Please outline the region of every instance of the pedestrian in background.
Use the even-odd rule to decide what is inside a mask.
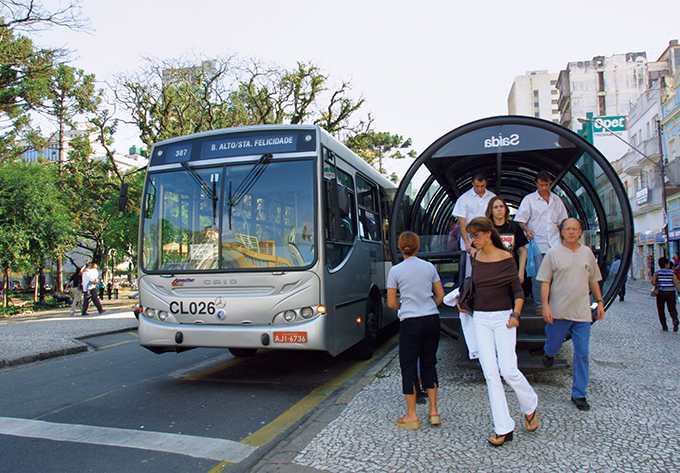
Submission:
[[[614,261],[611,265],[609,269],[608,279],[613,283],[620,269],[621,265],[621,254],[617,253]],[[618,290],[619,301],[623,302],[625,299],[626,287],[627,279],[621,286]]]
[[[67,283],[66,288],[70,287],[73,294],[73,298],[71,307],[69,316],[75,316],[76,313],[82,305],[83,298],[82,283],[82,274],[83,268],[76,266],[75,271]]]
[[[109,281],[106,286],[107,296],[108,296],[108,300],[111,300],[112,298],[113,287],[112,286],[112,282]]]
[[[116,281],[114,281],[113,284],[114,297],[117,301],[118,300],[119,294],[120,284]]]
[[[665,257],[660,257],[658,263],[660,268],[654,275],[652,279],[652,284],[658,292],[656,296],[656,303],[659,320],[663,331],[668,331],[664,305],[667,306],[673,323],[673,331],[678,333],[678,315],[676,307],[676,288],[680,293],[680,285],[674,271],[671,268],[672,263]]]
[[[524,295],[513,255],[505,247],[498,232],[490,219],[483,217],[473,219],[467,226],[467,234],[471,237],[475,248],[471,256],[473,266],[472,279],[475,292],[473,318],[480,363],[485,377],[494,425],[494,433],[488,440],[493,446],[501,446],[504,442],[512,440],[515,424],[508,407],[502,377],[510,387],[514,390],[525,418],[525,427],[529,432],[538,429],[537,406],[539,397],[518,368],[516,350],[517,329],[524,300]],[[510,299],[511,289],[514,301]],[[464,311],[459,305],[459,310]]]
[[[602,319],[604,315],[604,306],[599,282],[602,278],[596,259],[591,249],[578,243],[583,231],[582,222],[575,218],[566,218],[560,225],[562,244],[549,250],[545,257],[536,277],[542,284],[541,291],[543,306],[542,316],[546,323],[545,330],[547,338],[544,347],[543,364],[547,367],[552,366],[555,357],[570,332],[573,343],[573,380],[571,400],[579,410],[586,411],[590,409],[586,396],[586,390],[589,380],[589,344],[591,325],[593,321],[590,293],[594,296],[597,304],[596,320]]]
[[[97,265],[93,263],[89,263],[82,275],[82,284],[84,295],[84,299],[81,314],[83,316],[88,315],[87,311],[90,301],[92,301],[100,314],[101,314],[107,311],[103,308],[99,299],[98,294],[99,272],[97,269]]]
[[[387,285],[387,299],[389,307],[398,311],[400,322],[399,357],[402,376],[402,386],[407,406],[407,414],[396,420],[397,426],[412,429],[419,429],[421,425],[416,409],[417,393],[419,382],[418,366],[420,366],[420,375],[422,386],[427,392],[429,403],[429,422],[433,425],[441,425],[440,416],[437,407],[438,378],[436,368],[437,360],[436,356],[440,337],[440,323],[438,307],[441,303],[445,293],[439,276],[434,265],[416,257],[421,243],[417,234],[410,232],[404,232],[399,236],[398,245],[404,257],[404,261],[390,268]],[[400,295],[400,301],[396,296],[398,291]]]

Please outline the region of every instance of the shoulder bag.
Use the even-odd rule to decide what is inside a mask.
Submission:
[[[472,276],[465,278],[462,285],[460,289],[459,302],[460,307],[471,315],[473,314],[474,308],[475,291]],[[476,260],[476,252],[474,258],[471,258],[472,269],[472,273],[474,273],[474,265],[473,260]]]

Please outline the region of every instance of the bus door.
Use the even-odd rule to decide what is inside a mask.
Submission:
[[[380,246],[374,244],[373,257],[366,245],[358,245],[358,229],[363,227],[359,227],[355,205],[356,189],[355,180],[351,172],[347,172],[337,167],[334,153],[326,149],[326,156],[324,164],[325,222],[325,278],[324,286],[329,314],[333,314],[330,322],[333,326],[334,339],[332,344],[334,353],[339,353],[353,346],[364,337],[365,331],[364,317],[368,300],[366,292],[371,282],[371,271],[367,270],[367,258],[378,259]]]

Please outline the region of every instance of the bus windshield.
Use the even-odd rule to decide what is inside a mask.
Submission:
[[[212,167],[190,167],[186,164],[183,169],[149,174],[142,211],[143,223],[142,261],[145,271],[199,271],[285,269],[308,266],[315,261],[316,227],[314,207],[314,165],[312,160],[276,161],[267,154],[257,163],[223,165]]]

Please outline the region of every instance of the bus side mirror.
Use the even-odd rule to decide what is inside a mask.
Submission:
[[[119,210],[122,212],[125,210],[129,200],[128,191],[129,184],[127,183],[122,183],[119,194],[118,205]]]

